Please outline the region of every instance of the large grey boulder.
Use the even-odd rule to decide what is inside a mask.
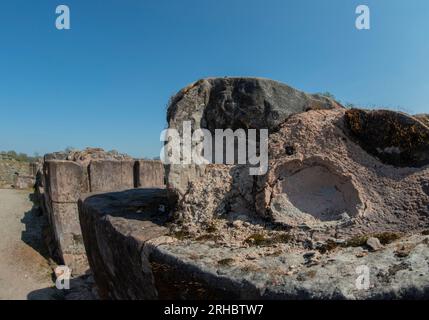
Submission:
[[[168,128],[176,129],[181,133],[184,121],[191,121],[193,130],[201,128],[210,130],[212,134],[218,129],[267,129],[270,134],[277,131],[282,123],[292,115],[312,110],[342,109],[341,105],[328,97],[304,93],[285,84],[273,80],[257,78],[206,78],[198,81],[181,90],[171,99],[167,113]],[[224,166],[218,165],[199,167],[192,165],[173,164],[166,166],[166,177],[170,198],[179,203],[183,203],[183,197],[188,193],[190,187],[199,187],[193,182],[213,186],[219,199],[223,199],[229,188],[220,186],[220,188],[216,187],[217,183],[232,180],[231,176],[233,165]],[[206,215],[210,216],[212,211],[223,212],[224,205],[218,201],[212,201],[208,195],[207,198],[211,206],[206,208]],[[242,186],[248,185],[249,175],[243,176],[246,181],[241,181],[241,177],[235,180]],[[201,214],[193,212],[189,214],[185,212],[183,216],[197,218]],[[202,179],[216,179],[216,182],[202,183]],[[189,211],[186,207],[181,211]]]
[[[328,109],[341,108],[340,104],[325,96],[304,93],[285,84],[273,80],[257,78],[206,78],[198,81],[183,89],[172,98],[167,114],[167,120],[170,128],[181,128],[183,121],[193,121],[193,128],[205,128],[210,130],[231,128],[232,129],[268,129],[273,132],[278,129],[279,125],[287,119],[290,115],[316,109]]]

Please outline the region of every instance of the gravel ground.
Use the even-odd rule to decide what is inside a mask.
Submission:
[[[47,256],[47,252],[42,239],[42,235],[43,217],[39,217],[36,210],[32,210],[33,204],[30,199],[31,192],[5,189],[0,189],[0,234],[1,238],[0,245],[0,299],[16,300],[31,299],[53,299],[53,294],[56,290],[50,289],[54,284],[52,280],[52,268]]]

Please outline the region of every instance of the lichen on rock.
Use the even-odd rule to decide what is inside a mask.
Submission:
[[[402,113],[385,110],[377,110],[373,111],[354,109],[346,111],[346,122],[353,138],[368,152],[375,156],[379,157],[383,162],[396,166],[404,167],[408,166],[413,167],[421,167],[429,164],[429,128],[421,122],[412,117]],[[428,118],[421,117],[423,120]]]

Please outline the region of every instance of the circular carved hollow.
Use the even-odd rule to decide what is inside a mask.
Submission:
[[[326,167],[321,165],[316,165],[305,167],[290,173],[277,181],[271,203],[271,209],[274,219],[279,222],[283,222],[289,225],[296,225],[304,223],[324,222],[340,220],[345,217],[353,217],[359,214],[359,210],[361,203],[358,192],[349,178],[339,175]]]

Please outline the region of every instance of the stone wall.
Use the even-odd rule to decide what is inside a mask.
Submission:
[[[163,165],[160,161],[154,160],[139,160],[135,162],[135,173],[134,171],[135,179],[135,183],[136,187],[141,188],[161,188],[165,186],[165,179],[164,174],[159,174],[164,171]]]
[[[51,243],[50,247],[51,255],[72,269],[73,274],[83,274],[89,268],[83,243],[77,204],[81,195],[88,193],[98,193],[132,189],[136,187],[142,187],[151,183],[163,188],[164,170],[161,162],[141,160],[134,160],[96,159],[87,161],[57,160],[53,155],[47,155],[42,168],[38,174],[36,190],[41,208],[49,219]],[[147,172],[148,178],[144,178]]]
[[[0,188],[11,188],[15,186],[16,182],[17,176],[31,176],[32,171],[31,168],[31,164],[27,162],[19,161],[10,158],[0,154]]]

